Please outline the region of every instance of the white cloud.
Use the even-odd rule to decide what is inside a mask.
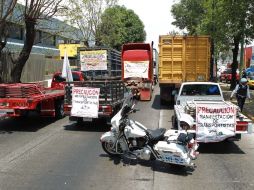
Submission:
[[[176,30],[178,30],[171,24],[174,20],[171,14],[171,6],[175,3],[179,1],[175,0],[119,0],[119,5],[124,5],[126,8],[131,9],[136,13],[143,22],[145,26],[145,30],[147,34],[146,41],[147,43],[151,43],[151,41],[154,41],[154,47],[158,49],[159,35],[165,35],[169,33],[169,31]]]

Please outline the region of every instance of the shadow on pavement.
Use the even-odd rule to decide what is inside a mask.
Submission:
[[[50,118],[42,117],[34,115],[35,116],[31,115],[33,116],[23,117],[11,118],[7,118],[3,120],[0,121],[0,134],[10,134],[16,132],[35,132],[45,127],[50,124],[55,122],[57,120]]]
[[[171,103],[169,102],[164,105],[161,105],[160,99],[160,95],[155,95],[155,96],[154,100],[152,104],[152,108],[157,110],[164,109],[174,109],[174,105],[173,104],[169,104]]]
[[[65,130],[70,131],[81,131],[88,132],[86,131],[95,132],[104,132],[109,131],[111,126],[105,123],[105,121],[101,120],[97,120],[99,121],[87,122],[83,122],[82,124],[78,124],[74,122],[74,123],[67,125],[63,126]]]
[[[199,146],[198,150],[200,153],[201,154],[245,154],[245,152],[244,152],[240,149],[238,145],[231,141],[223,141],[225,142],[209,143],[200,143]]]
[[[142,160],[138,159],[134,160],[129,160],[131,159],[120,157],[122,156],[110,157],[109,155],[105,154],[101,154],[100,157],[110,158],[109,159],[109,161],[113,161],[114,164],[117,165],[121,164],[126,167],[130,166],[131,165],[140,165],[144,167],[150,167],[153,171],[166,173],[176,175],[185,176],[192,175],[192,172],[196,169],[189,167],[174,165],[166,163],[161,162],[156,160],[155,161],[149,160]],[[139,180],[150,180],[148,179],[136,179]]]
[[[160,110],[160,106],[161,108],[160,103],[160,95],[155,95],[154,100],[153,98],[152,108],[156,110]]]

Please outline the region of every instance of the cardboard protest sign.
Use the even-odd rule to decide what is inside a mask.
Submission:
[[[229,137],[231,137],[235,135],[236,118],[236,109],[234,106],[216,105],[198,105],[196,108],[196,118],[197,136],[197,140],[200,142],[217,142],[222,141]]]
[[[80,51],[80,58],[81,70],[83,71],[100,70],[107,70],[107,51],[105,50],[95,50],[93,51]]]
[[[99,100],[100,89],[98,88],[77,87],[76,87],[73,87],[72,90],[72,103],[71,116],[74,116],[88,118],[98,118]]]
[[[149,65],[149,61],[134,61],[136,62],[130,61],[124,61],[124,78],[134,77],[147,78],[148,78]]]

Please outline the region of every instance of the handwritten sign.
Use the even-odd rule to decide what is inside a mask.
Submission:
[[[73,116],[89,118],[98,118],[99,100],[100,89],[98,88],[77,87],[76,87],[73,87],[72,90],[72,104],[71,115]]]
[[[132,61],[124,61],[124,78],[134,77],[147,78],[148,78],[149,65],[149,61],[138,61],[134,62]]]
[[[236,109],[234,106],[216,105],[198,105],[196,108],[196,116],[197,136],[197,140],[200,142],[217,142],[222,141],[229,137],[231,137],[235,135],[236,116]]]
[[[80,51],[80,59],[81,69],[82,71],[97,70],[107,70],[107,51],[105,50],[95,50],[93,51]]]

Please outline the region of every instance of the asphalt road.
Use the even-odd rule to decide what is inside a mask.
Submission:
[[[155,161],[140,161],[128,163],[124,162],[120,159],[111,159],[102,150],[99,139],[102,134],[109,129],[109,126],[99,122],[90,125],[78,126],[74,124],[70,124],[67,117],[58,121],[34,116],[27,119],[8,119],[0,122],[0,190],[19,189],[19,190],[36,189],[40,190],[51,189],[75,189],[95,190],[108,189],[112,190],[129,189],[159,190],[170,189],[228,189],[232,190],[245,189],[254,189],[254,150],[254,138],[253,134],[244,136],[241,141],[235,142],[226,142],[214,144],[201,144],[199,149],[200,153],[199,157],[195,162],[197,166],[194,170],[187,168],[175,167]],[[142,110],[132,115],[132,118],[139,121],[149,128],[155,128],[162,127],[171,128],[171,116],[173,112],[172,108],[165,107],[161,108],[159,104],[159,89],[156,87],[152,102],[138,102],[136,107]]]

